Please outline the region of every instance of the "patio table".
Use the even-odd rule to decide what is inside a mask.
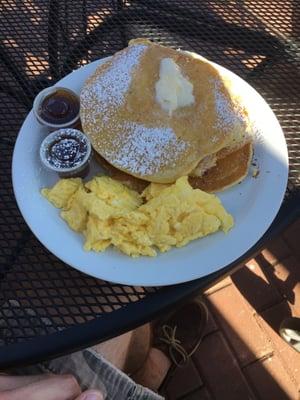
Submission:
[[[300,0],[277,1],[149,0],[22,0],[2,0],[0,18],[1,43],[0,48],[0,127],[0,354],[0,369],[31,363],[68,353],[110,338],[132,329],[152,319],[227,275],[259,251],[265,243],[300,215],[300,106],[299,102],[300,84],[299,60]],[[98,280],[67,266],[48,251],[34,236],[25,223],[16,205],[11,182],[11,161],[14,144],[21,124],[32,106],[33,100],[40,90],[53,84],[71,71],[97,59],[108,56],[125,47],[129,40],[137,37],[144,37],[172,47],[195,51],[236,73],[252,85],[268,102],[281,124],[288,144],[290,168],[287,192],[280,211],[268,231],[251,249],[232,264],[206,277],[186,283],[164,287],[131,287]]]

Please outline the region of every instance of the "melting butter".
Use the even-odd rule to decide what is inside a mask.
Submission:
[[[193,84],[190,82],[183,76],[179,67],[171,58],[163,58],[160,64],[159,79],[155,85],[156,93],[156,101],[159,103],[163,110],[167,111],[170,116],[172,115],[173,111],[181,107],[188,106],[194,103],[195,100],[193,94]]]

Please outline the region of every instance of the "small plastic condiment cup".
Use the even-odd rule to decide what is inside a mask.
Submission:
[[[53,93],[57,92],[59,90],[67,92],[73,96],[78,99],[79,104],[79,96],[75,92],[68,88],[55,86],[50,87],[46,88],[40,92],[35,98],[33,104],[33,111],[36,118],[40,124],[49,127],[52,131],[56,129],[65,128],[80,127],[80,109],[77,115],[71,120],[64,123],[59,124],[51,123],[45,120],[40,116],[39,111],[41,105],[45,98]]]
[[[40,159],[43,165],[50,171],[58,173],[61,178],[65,178],[78,177],[84,178],[88,174],[89,170],[89,166],[92,154],[92,147],[90,141],[86,135],[77,129],[69,128],[57,130],[49,134],[43,141],[40,147]],[[75,139],[82,140],[86,148],[86,153],[80,162],[74,166],[65,168],[56,166],[51,163],[50,158],[49,149],[57,142],[62,139],[70,139]]]

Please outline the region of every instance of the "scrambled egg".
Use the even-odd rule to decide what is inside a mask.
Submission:
[[[220,230],[227,232],[233,225],[233,218],[224,208],[216,196],[191,187],[187,177],[181,177],[173,185],[151,183],[141,195],[125,186],[119,182],[106,176],[96,177],[85,184],[80,178],[61,179],[50,189],[43,189],[42,194],[56,207],[62,209],[61,216],[74,231],[82,233],[85,238],[84,250],[103,251],[112,244],[126,254],[135,257],[142,255],[147,256],[157,256],[157,249],[163,252],[167,251],[173,246],[180,247],[185,245],[192,240],[199,238]]]

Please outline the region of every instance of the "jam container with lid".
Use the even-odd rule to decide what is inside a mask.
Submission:
[[[58,173],[61,178],[80,177],[84,177],[88,174],[91,157],[91,143],[85,134],[78,130],[70,128],[66,128],[55,131],[49,134],[43,141],[40,148],[40,157],[41,161],[46,168],[54,172]]]
[[[63,87],[52,86],[41,91],[36,97],[33,104],[33,110],[38,122],[53,129],[72,127],[80,127],[80,105],[79,96],[71,90]]]

